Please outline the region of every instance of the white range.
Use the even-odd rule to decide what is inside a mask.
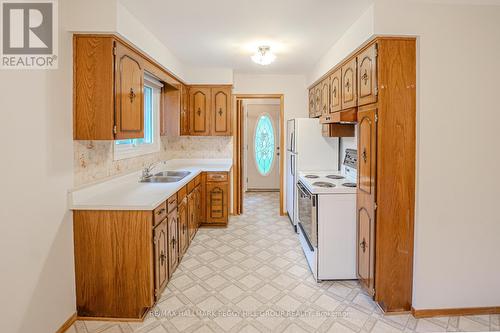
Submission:
[[[299,180],[297,184],[298,192],[298,231],[301,244],[311,270],[316,280],[333,280],[356,279],[356,191],[357,171],[356,173],[357,151],[348,149],[344,161],[344,172],[334,171],[325,171],[299,172]]]

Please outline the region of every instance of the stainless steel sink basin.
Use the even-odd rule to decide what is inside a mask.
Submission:
[[[192,172],[186,171],[163,171],[149,177],[141,179],[140,182],[145,183],[174,183],[179,181],[183,179],[191,173]]]
[[[156,174],[154,175],[157,177],[168,177],[170,176],[175,177],[179,177],[182,179],[187,176],[192,172],[188,171],[164,171]]]

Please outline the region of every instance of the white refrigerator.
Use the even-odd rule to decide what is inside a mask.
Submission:
[[[298,179],[298,171],[335,171],[339,169],[339,142],[338,138],[330,138],[322,136],[322,128],[318,118],[296,118],[288,120],[287,124],[286,163],[286,206],[288,215],[293,226],[297,231],[297,199],[298,191],[296,186]]]

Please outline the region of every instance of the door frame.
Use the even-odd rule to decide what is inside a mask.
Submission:
[[[248,99],[280,99],[279,131],[280,133],[279,172],[280,180],[279,184],[280,204],[279,213],[281,216],[285,215],[284,208],[284,195],[283,191],[284,183],[284,160],[285,154],[283,153],[284,141],[284,94],[233,94],[233,107],[235,115],[233,122],[233,151],[233,168],[234,172],[233,179],[233,206],[232,215],[239,215],[243,213],[243,175],[244,157],[243,150],[244,126],[242,104],[243,100]]]

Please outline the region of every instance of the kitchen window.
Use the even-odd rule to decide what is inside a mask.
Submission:
[[[116,140],[114,144],[114,160],[120,160],[153,153],[160,151],[160,102],[161,90],[163,86],[162,83],[150,75],[146,74],[144,78],[144,137],[137,139]]]

